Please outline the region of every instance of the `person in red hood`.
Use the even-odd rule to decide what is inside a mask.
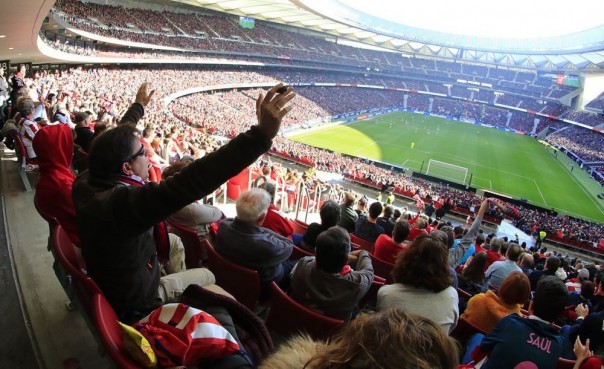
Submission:
[[[44,217],[49,216],[56,218],[75,245],[80,246],[80,241],[74,206],[71,193],[75,176],[70,167],[74,150],[74,141],[72,132],[68,125],[61,124],[47,126],[37,132],[33,141],[33,148],[37,155],[40,174],[35,193],[34,201],[38,210]]]

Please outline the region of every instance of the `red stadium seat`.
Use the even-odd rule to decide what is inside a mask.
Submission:
[[[259,275],[257,271],[238,265],[228,260],[216,252],[207,239],[204,243],[208,253],[207,266],[212,271],[216,278],[216,283],[230,293],[241,303],[253,311],[257,303],[260,299],[261,293],[261,283]]]
[[[308,226],[307,224],[297,219],[294,219],[292,223],[293,223],[294,227],[294,233],[302,234],[303,235],[306,233]]]
[[[358,237],[351,233],[350,235],[351,243],[353,243],[357,245],[362,249],[368,251],[369,253],[373,253],[375,247],[374,243]]]
[[[462,316],[458,321],[457,325],[453,331],[451,332],[450,336],[458,340],[462,345],[471,337],[476,333],[480,333],[485,335],[488,333],[483,330],[469,321]]]
[[[113,309],[102,294],[97,294],[92,297],[93,305],[93,319],[96,332],[99,340],[115,366],[120,369],[142,369],[143,366],[134,361],[125,350],[122,335],[122,330],[118,323],[118,317]]]
[[[328,317],[314,310],[307,308],[291,298],[284,292],[273,282],[271,282],[270,289],[270,309],[266,325],[271,330],[285,338],[290,337],[301,332],[305,332],[315,339],[326,339],[330,337],[340,329],[344,324],[343,320]]]
[[[294,245],[293,248],[292,253],[289,258],[289,260],[298,260],[304,257],[309,256],[313,256],[315,255],[311,252]]]
[[[89,325],[92,318],[92,297],[96,294],[102,293],[100,289],[97,285],[86,273],[85,265],[83,260],[78,254],[75,247],[67,234],[58,223],[53,231],[51,244],[57,263],[58,261],[58,267],[55,271],[64,289],[70,300],[68,304],[68,309],[80,308],[85,313],[84,317]]]
[[[370,255],[371,257],[375,275],[385,279],[387,284],[391,284],[394,282],[391,273],[395,265],[377,258],[373,255]]]
[[[458,287],[456,290],[457,290],[458,296],[461,300],[462,298],[468,300],[473,296],[473,295],[465,291]]]
[[[197,234],[194,230],[168,220],[170,227],[170,232],[180,237],[183,243],[185,252],[185,262],[187,269],[198,268],[202,266],[202,261],[208,258],[207,251],[204,244],[200,240]]]

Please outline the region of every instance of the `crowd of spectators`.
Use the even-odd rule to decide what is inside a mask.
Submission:
[[[314,60],[359,66],[397,73],[401,71],[423,76],[429,74],[450,79],[468,79],[491,84],[495,86],[511,88],[511,92],[536,97],[549,97],[556,98],[568,93],[568,89],[556,85],[551,82],[545,85],[540,84],[535,73],[527,71],[521,72],[486,66],[459,64],[420,58],[399,58],[386,52],[360,49],[335,43],[319,37],[311,37],[265,23],[257,20],[254,28],[250,30],[240,27],[236,18],[192,13],[188,14],[164,11],[160,12],[139,9],[126,11],[122,8],[103,5],[84,3],[74,0],[60,0],[55,6],[59,14],[69,22],[77,24],[78,28],[94,33],[129,41],[184,48],[190,50],[212,50],[237,53],[256,54],[288,59],[292,58]]]
[[[200,157],[221,145],[209,134],[214,133],[230,138],[247,129],[253,122],[253,103],[260,90],[230,90],[186,96],[177,100],[167,110],[160,102],[163,96],[192,87],[265,82],[269,84],[282,80],[292,83],[298,81],[331,80],[335,77],[309,72],[255,72],[236,70],[161,69],[161,71],[150,68],[126,69],[100,68],[86,69],[79,68],[50,74],[44,74],[27,81],[32,92],[43,102],[51,91],[70,107],[70,112],[89,111],[102,115],[108,125],[126,109],[129,103],[126,97],[135,94],[134,87],[145,80],[158,89],[158,96],[147,108],[145,117],[139,124],[154,131],[153,147],[158,155],[168,163],[173,155]],[[364,159],[349,157],[277,137],[274,146],[275,152],[301,159],[320,170],[340,173],[353,178],[389,183],[403,190],[420,193],[422,197],[448,198],[459,208],[472,209],[480,201],[474,194],[451,189],[445,186],[436,185],[376,166]],[[332,115],[377,108],[400,107],[404,104],[404,95],[399,92],[386,90],[359,89],[350,87],[298,87],[299,98],[294,102],[295,108],[283,123],[285,128],[311,120],[316,120]],[[598,148],[604,147],[602,135],[572,126],[552,136],[550,141],[567,146],[571,143],[601,160],[603,153]],[[455,100],[438,98],[433,101],[433,112],[484,119],[493,115],[507,117],[504,110]],[[575,239],[586,239],[589,234],[601,234],[601,226],[570,218],[559,218],[573,225]],[[429,107],[430,101],[426,95],[410,93],[407,100],[407,107],[424,110]],[[528,224],[536,217],[532,214],[523,220]],[[584,148],[578,140],[583,139],[587,144]],[[490,215],[502,216],[493,209]],[[559,228],[559,224],[551,222],[553,228]],[[336,76],[346,80],[349,76]],[[576,224],[583,224],[581,229]],[[554,140],[570,140],[562,142]]]
[[[527,109],[535,110],[533,104],[535,100],[529,99],[524,99],[520,96],[509,94],[499,94],[496,99],[496,103],[508,106],[517,107],[521,107]]]
[[[567,216],[554,216],[550,213],[533,210],[526,208],[520,208],[521,217],[514,221],[515,226],[528,234],[534,234],[537,229],[544,229],[547,233],[566,240],[577,241],[586,241],[595,243],[601,238],[604,233],[604,224],[591,224],[583,220]]]
[[[565,127],[565,128],[551,134],[547,137],[547,141],[552,144],[563,147],[572,152],[580,158],[587,161],[604,161],[604,135],[600,133],[575,126]]]
[[[600,114],[585,111],[581,111],[569,110],[567,114],[563,117],[568,120],[584,123],[591,126],[596,126],[600,125],[604,123],[604,117]]]
[[[595,109],[600,109],[598,110],[604,111],[604,93],[602,94],[601,94],[596,98],[589,102],[586,106],[587,107]]]
[[[188,68],[76,68],[54,73],[41,73],[25,80],[29,96],[41,102],[50,101],[52,95],[57,96],[56,108],[77,119],[78,113],[90,112],[97,117],[95,129],[113,125],[128,107],[140,84],[145,81],[157,92],[152,102],[145,92],[145,117],[137,122],[143,133],[143,139],[149,138],[149,148],[144,144],[131,160],[147,153],[153,166],[163,166],[186,157],[198,158],[216,150],[228,138],[232,138],[256,123],[255,100],[262,90],[240,88],[222,89],[212,86],[260,83],[273,84],[281,80],[289,83],[325,81],[343,83],[356,83],[360,79],[344,74],[330,75],[313,72],[261,72],[232,69],[209,70]],[[402,106],[406,104],[409,108],[480,121],[498,126],[527,131],[534,130],[534,115],[514,112],[509,120],[508,110],[449,98],[434,98],[413,92],[405,94],[398,91],[339,87],[296,87],[297,99],[291,102],[293,109],[283,121],[283,129],[332,115]],[[483,214],[500,219],[505,215],[500,207],[469,192],[411,177],[402,172],[377,166],[369,160],[344,155],[294,142],[279,136],[274,138],[273,153],[298,159],[317,170],[339,173],[350,179],[378,183],[467,210],[473,214],[480,204],[479,214],[473,226],[476,234]],[[411,294],[418,314],[437,320],[439,311],[417,292],[418,286],[430,293],[449,290],[450,298],[447,307],[455,317],[441,326],[447,334],[452,332],[458,317],[458,299],[444,246],[451,240],[443,230],[444,241],[437,235],[417,238],[410,250],[423,253],[419,258],[406,251],[397,260],[393,275],[395,284],[379,291],[377,305],[378,310],[397,305],[402,296],[391,291],[401,286],[415,290]],[[520,207],[520,216],[515,220],[517,226],[529,234],[541,230],[569,240],[599,242],[604,230],[604,226],[569,217],[554,217],[547,213]],[[567,145],[586,145],[587,154],[602,158],[602,134],[592,141],[585,133],[594,133],[571,126],[552,139],[573,139]],[[235,245],[232,238],[224,238],[225,225],[244,220],[240,210],[256,208],[247,205],[239,197],[237,209],[237,219],[224,221],[219,228],[218,246]],[[164,106],[162,99],[172,93],[199,86],[211,87],[212,92],[195,94],[179,98],[170,105]],[[443,91],[439,84],[400,80],[396,81],[409,89]],[[519,84],[532,75],[509,71],[492,75],[488,69],[484,77],[513,79]],[[373,271],[367,251],[360,251],[355,255],[359,261],[354,268]],[[560,314],[549,316],[540,315],[539,304],[548,305],[541,297],[542,288],[536,288],[537,319],[552,321]],[[211,25],[215,35],[227,33],[230,20],[223,19]],[[244,242],[234,252],[245,265],[241,250],[246,249],[250,259],[259,255],[249,248],[251,242]],[[167,23],[157,29],[161,21],[150,16],[151,25],[144,25],[154,32],[164,31],[170,21],[164,14]],[[282,242],[287,244],[281,263],[292,267],[291,261],[285,260],[291,253],[293,246],[288,238],[283,237]],[[429,61],[418,62],[415,68],[458,68]],[[521,246],[511,243],[509,250],[519,250],[506,254],[509,262],[517,262]],[[297,181],[297,171],[289,171],[280,175],[286,183]],[[386,85],[382,78],[366,76],[362,83]],[[341,265],[336,269],[326,271],[335,276],[350,273]],[[463,88],[455,88],[456,92],[471,98],[474,94]],[[134,19],[145,18],[147,10],[131,14]],[[369,51],[357,51],[357,58],[367,60]],[[335,185],[336,198],[341,199],[344,189]],[[453,345],[444,350],[456,361]],[[432,273],[435,264],[439,272],[437,277],[431,275],[428,282],[426,275]],[[319,258],[323,240],[318,237],[317,253]],[[256,215],[247,220],[252,225],[260,218]],[[435,255],[440,258],[441,266],[430,260]],[[289,274],[283,265],[281,273],[286,280]],[[365,346],[360,342],[355,348],[361,347],[371,357]],[[499,329],[484,340],[493,340]],[[256,148],[258,142],[253,142],[246,147]],[[309,178],[301,175],[299,180],[305,181]],[[129,20],[117,19],[127,25]],[[476,247],[481,246],[476,236]],[[399,333],[409,330],[398,328]],[[549,125],[544,119],[540,124]],[[380,363],[373,358],[371,363]]]

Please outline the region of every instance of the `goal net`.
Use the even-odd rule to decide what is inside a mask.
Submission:
[[[463,184],[467,184],[466,183],[468,172],[468,168],[459,166],[444,162],[430,159],[427,167],[426,174],[436,177]]]

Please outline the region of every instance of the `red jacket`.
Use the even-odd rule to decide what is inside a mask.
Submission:
[[[291,238],[294,232],[294,227],[292,221],[286,218],[284,214],[280,212],[278,208],[272,204],[271,204],[268,209],[266,217],[262,225],[262,227],[269,229],[285,237]]]
[[[40,176],[36,186],[36,191],[34,200],[40,211],[57,219],[75,245],[80,245],[79,233],[76,221],[75,209],[71,193],[75,176],[70,168],[74,149],[73,135],[70,128],[65,124],[58,124],[44,127],[38,131],[33,140],[33,148],[37,155],[40,172]]]
[[[503,259],[499,253],[498,251],[487,250],[486,252],[487,254],[487,260],[485,266],[485,272],[490,265],[496,261],[500,261],[503,260]]]

